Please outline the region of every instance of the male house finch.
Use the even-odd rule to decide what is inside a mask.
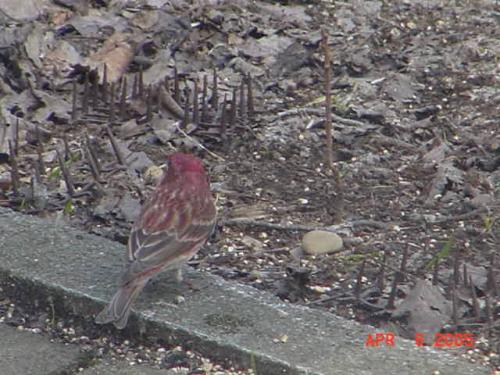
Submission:
[[[161,271],[176,269],[180,272],[180,267],[194,255],[206,241],[215,224],[216,210],[210,190],[208,179],[200,159],[190,154],[174,153],[168,157],[168,167],[152,195],[143,207],[141,212],[132,229],[129,237],[127,254],[128,262],[124,271],[119,288],[106,308],[98,314],[95,321],[99,324],[112,323],[120,330],[126,326],[131,306],[150,278]]]

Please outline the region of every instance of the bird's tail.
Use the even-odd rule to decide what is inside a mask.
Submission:
[[[98,324],[102,324],[113,323],[117,329],[122,329],[126,326],[130,312],[131,306],[146,284],[148,280],[136,280],[138,281],[133,281],[128,284],[121,286],[115,294],[106,308],[105,308],[96,316],[95,321]]]

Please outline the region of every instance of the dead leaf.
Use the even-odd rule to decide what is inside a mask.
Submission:
[[[433,143],[434,147],[423,156],[422,159],[424,162],[424,168],[429,168],[437,164],[439,164],[444,160],[447,153],[449,149],[448,145],[444,142],[443,142],[436,138]]]
[[[464,173],[453,165],[452,161],[445,161],[439,165],[437,170],[432,180],[430,188],[426,202],[427,205],[432,204],[436,198],[442,196],[449,190],[453,190],[453,184],[459,186],[463,185]]]
[[[392,318],[398,320],[404,319],[405,324],[405,328],[413,338],[416,333],[423,333],[428,340],[433,340],[434,334],[440,331],[444,324],[449,321],[452,311],[451,304],[444,296],[440,289],[427,280],[419,279],[406,297],[392,314]]]
[[[87,60],[88,65],[92,68],[97,68],[99,72],[99,77],[103,78],[104,66],[107,66],[107,79],[109,83],[117,82],[123,75],[127,71],[128,67],[131,62],[134,55],[133,49],[129,42],[129,35],[127,34],[116,32],[109,38],[97,52],[90,56]]]

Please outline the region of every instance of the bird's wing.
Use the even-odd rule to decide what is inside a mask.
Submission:
[[[186,261],[194,255],[207,239],[213,229],[215,222],[215,207],[210,200],[178,206],[169,208],[175,214],[164,213],[164,223],[159,230],[152,231],[138,225],[133,228],[130,235],[128,245],[129,262],[128,269],[124,276],[123,283],[142,274],[146,277],[166,268],[173,268]],[[191,212],[198,212],[200,217],[192,217]]]

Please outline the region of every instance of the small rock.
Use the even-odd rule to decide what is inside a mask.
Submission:
[[[343,242],[342,238],[338,235],[334,233],[327,231],[318,230],[314,230],[305,234],[302,240],[302,245],[305,253],[312,255],[317,255],[322,254],[329,253],[340,250],[343,246]]]
[[[252,270],[249,275],[250,280],[255,281],[260,279],[261,281],[263,278],[263,273],[258,270]]]
[[[28,0],[19,2],[14,0],[2,0],[0,3],[0,12],[5,13],[9,17],[17,21],[31,21],[37,19],[41,15],[41,11],[44,7],[48,5],[47,1]]]
[[[184,297],[180,295],[178,295],[177,297],[176,295],[175,302],[175,303],[179,305],[180,304],[184,303],[185,301],[185,297]]]
[[[157,184],[162,176],[164,171],[163,168],[153,165],[148,168],[147,169],[144,174],[144,178],[147,183]]]
[[[242,243],[249,248],[255,251],[262,251],[263,246],[264,244],[260,241],[252,237],[248,236],[245,235],[241,240]]]
[[[472,199],[470,200],[470,204],[473,208],[486,207],[491,207],[496,199],[491,195],[489,194],[479,194]]]

